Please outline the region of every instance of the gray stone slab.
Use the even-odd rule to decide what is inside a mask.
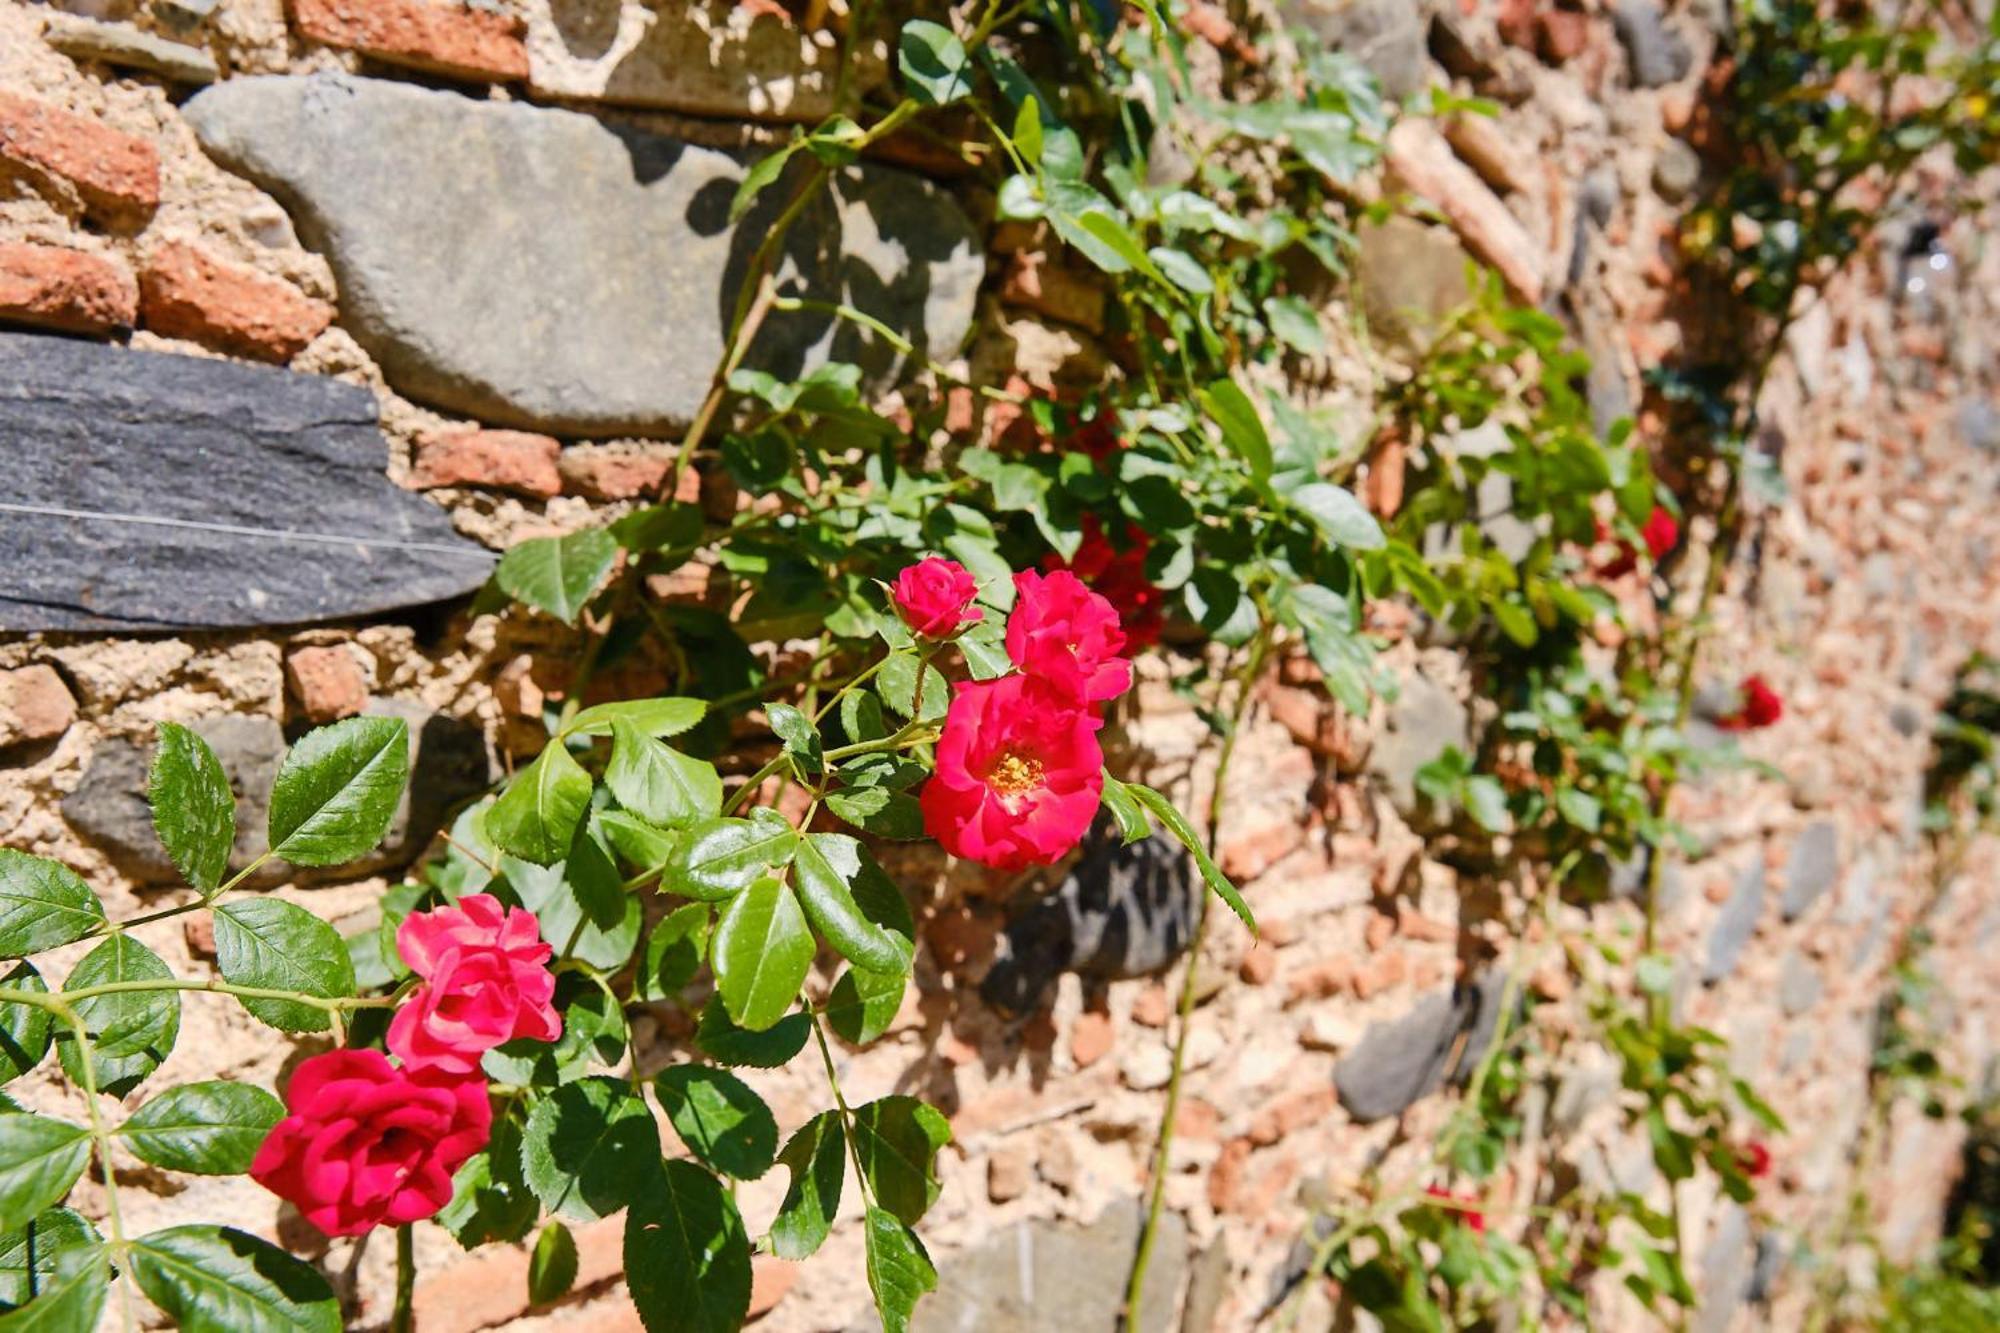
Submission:
[[[1796,950],[1791,950],[1785,957],[1781,966],[1779,989],[1780,1006],[1787,1016],[1795,1017],[1806,1012],[1818,1002],[1823,990],[1822,978],[1809,960]]]
[[[1839,840],[1837,826],[1829,820],[1818,820],[1804,828],[1793,847],[1786,867],[1786,880],[1781,908],[1785,921],[1796,920],[1838,881],[1840,868]]]
[[[1375,75],[1387,96],[1405,100],[1424,89],[1428,67],[1425,37],[1425,6],[1418,0],[1289,0],[1282,12],[1289,23],[1307,28],[1333,48],[1351,55]]]
[[[348,76],[234,78],[189,100],[183,112],[212,157],[270,190],[290,209],[304,241],[327,256],[337,276],[343,321],[406,396],[496,423],[580,435],[658,434],[687,423],[707,391],[749,260],[791,194],[787,181],[768,189],[738,226],[727,217],[745,162],[727,153],[609,124],[579,113]],[[775,271],[784,293],[850,304],[907,333],[934,357],[949,358],[965,337],[985,267],[982,244],[962,210],[936,186],[901,171],[870,166],[845,170],[790,231]],[[829,359],[855,362],[879,382],[900,369],[901,354],[855,325],[821,313],[774,314],[754,341],[747,364],[788,377]]]
[[[1426,996],[1399,1018],[1371,1025],[1358,1047],[1335,1066],[1334,1079],[1339,1098],[1351,1115],[1363,1122],[1395,1115],[1451,1080],[1465,1079],[1480,1060],[1497,1027],[1505,976],[1496,968],[1476,984],[1447,987]]]
[[[1716,919],[1709,938],[1707,957],[1703,969],[1703,982],[1713,984],[1733,971],[1757,926],[1762,910],[1766,892],[1764,870],[1761,860],[1754,860],[1741,871],[1735,890]]]
[[[1688,73],[1692,65],[1692,51],[1684,37],[1667,24],[1657,0],[1615,0],[1611,11],[1615,30],[1626,49],[1633,82],[1641,87],[1660,87],[1677,81]]]
[[[180,84],[207,85],[220,77],[215,59],[204,49],[160,37],[128,24],[102,21],[78,15],[57,12],[47,15],[44,37],[51,46],[74,58],[97,61],[160,76]]]
[[[467,594],[485,582],[495,556],[455,532],[444,510],[389,483],[372,394],[332,379],[217,360],[126,349],[38,335],[0,333],[0,437],[7,444],[8,474],[0,511],[0,631],[243,627],[292,624],[369,615]]]
[[[1372,746],[1367,761],[1368,770],[1379,779],[1395,807],[1408,819],[1417,811],[1416,771],[1451,747],[1468,748],[1469,716],[1465,705],[1448,686],[1414,671],[1399,682],[1397,698],[1388,707],[1385,727]]]

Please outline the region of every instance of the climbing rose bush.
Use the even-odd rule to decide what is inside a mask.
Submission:
[[[1104,702],[1124,693],[1131,684],[1131,664],[1122,654],[1127,644],[1118,613],[1107,599],[1089,589],[1075,574],[1060,570],[1044,575],[1029,570],[1015,575],[1016,605],[1007,625],[1006,648],[1009,659],[1020,669],[1079,706]]]
[[[1094,819],[1101,798],[1103,756],[1096,735],[1102,721],[1080,704],[1075,696],[1040,676],[1018,675],[987,682],[967,682],[957,687],[937,746],[936,771],[921,794],[925,831],[951,853],[1004,871],[1054,862],[1075,847]]]
[[[407,1067],[461,1076],[475,1074],[484,1052],[513,1039],[553,1041],[561,1034],[561,1020],[551,1004],[556,980],[547,967],[554,948],[542,940],[536,915],[523,909],[504,907],[494,895],[481,893],[464,895],[456,905],[410,915],[399,928],[396,938],[402,960],[424,982],[401,1003],[389,1027],[385,1044]]]
[[[947,640],[983,618],[983,611],[974,604],[979,589],[970,572],[956,561],[933,556],[903,570],[891,589],[895,608],[906,626],[917,636],[934,640]]]
[[[1716,720],[1716,726],[1724,731],[1739,732],[1766,728],[1778,722],[1783,716],[1783,702],[1781,696],[1759,675],[1754,674],[1744,678],[1737,688],[1738,702],[1736,708]]]

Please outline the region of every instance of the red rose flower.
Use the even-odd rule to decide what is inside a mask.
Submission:
[[[1476,1195],[1458,1196],[1440,1186],[1427,1186],[1425,1192],[1429,1196],[1446,1202],[1461,1223],[1476,1233],[1484,1233],[1486,1226],[1486,1220],[1482,1211],[1458,1206],[1461,1202],[1474,1203],[1478,1201]]]
[[[424,982],[397,1010],[387,1034],[387,1047],[409,1068],[462,1076],[476,1072],[483,1052],[517,1037],[551,1041],[561,1034],[561,1021],[551,1003],[556,979],[546,966],[553,949],[541,940],[536,915],[524,909],[506,909],[489,893],[463,896],[456,905],[410,915],[397,930],[397,951]]]
[[[1663,507],[1656,505],[1641,530],[1641,537],[1652,560],[1657,562],[1673,550],[1679,539],[1679,526],[1672,514]],[[1637,564],[1637,550],[1630,541],[1619,540],[1617,554],[1597,567],[1599,577],[1607,579],[1618,578],[1633,571]],[[1597,530],[1598,540],[1607,541],[1612,537],[1609,528],[1600,521]]]
[[[1767,1177],[1772,1171],[1773,1158],[1769,1148],[1761,1141],[1753,1140],[1738,1152],[1738,1166],[1743,1174],[1754,1180]]]
[[[296,1205],[307,1220],[329,1235],[359,1235],[380,1224],[396,1225],[432,1217],[451,1200],[453,1173],[488,1142],[492,1108],[483,1080],[433,1080],[395,1067],[379,1051],[335,1050],[305,1060],[293,1075],[285,1097],[289,1115],[271,1130],[253,1160],[250,1175],[272,1192]]]
[[[936,749],[935,771],[920,796],[926,831],[951,854],[1004,870],[1055,862],[1079,842],[1100,807],[1103,756],[1095,734],[1101,723],[1075,699],[1033,676],[1012,676],[957,685]]]
[[[1106,598],[1090,590],[1072,573],[1060,570],[1046,575],[1027,570],[1014,575],[1018,599],[1008,620],[1005,642],[1010,659],[1027,674],[1040,679],[1080,703],[1101,702],[1124,692],[1131,685],[1131,664],[1120,655],[1127,642],[1117,612]]]
[[[1722,730],[1734,732],[1761,729],[1773,725],[1783,716],[1782,698],[1758,675],[1753,674],[1742,681],[1739,687],[1739,705],[1735,711],[1716,720],[1715,725]]]
[[[1117,433],[1114,416],[1109,409],[1104,409],[1098,416],[1079,426],[1066,441],[1070,451],[1084,454],[1101,465],[1124,445]]]
[[[1163,628],[1165,594],[1146,578],[1144,566],[1150,538],[1138,526],[1128,526],[1126,548],[1121,552],[1108,541],[1094,515],[1084,515],[1084,538],[1075,555],[1066,565],[1053,555],[1043,562],[1046,569],[1069,569],[1093,591],[1106,599],[1116,611],[1129,649],[1136,650],[1158,643]]]
[[[891,591],[899,616],[917,636],[938,640],[948,639],[984,617],[981,610],[971,605],[978,592],[974,578],[960,563],[934,555],[902,570]]]

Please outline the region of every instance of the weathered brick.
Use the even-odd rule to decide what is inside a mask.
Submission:
[[[503,490],[535,497],[551,497],[561,493],[563,481],[558,465],[562,447],[557,439],[536,433],[495,429],[476,429],[429,437],[418,445],[409,483],[414,489],[472,486]]]
[[[140,277],[141,314],[148,329],[168,337],[182,338],[246,357],[278,363],[289,362],[331,322],[334,310],[328,304],[306,296],[284,282],[220,260],[200,247],[184,242],[167,242],[154,250]]]
[[[662,485],[673,463],[670,451],[637,451],[622,445],[577,445],[565,452],[560,459],[561,479],[570,492],[594,500],[622,500],[649,497]],[[700,478],[692,468],[685,468],[678,477],[676,499],[690,504],[700,501]]]
[[[1078,1017],[1071,1031],[1071,1054],[1078,1068],[1084,1068],[1096,1063],[1110,1053],[1115,1041],[1115,1030],[1110,1014],[1097,1011],[1087,1011]]]
[[[368,701],[368,683],[361,664],[351,649],[337,645],[301,647],[287,657],[285,665],[286,676],[303,715],[310,721],[323,724],[360,713]]]
[[[104,216],[128,218],[150,214],[159,203],[159,157],[153,143],[36,99],[0,90],[0,157],[71,183],[89,210]]]
[[[527,1275],[529,1252],[524,1245],[486,1246],[420,1282],[414,1296],[417,1325],[427,1333],[466,1333],[508,1325],[528,1310]],[[572,1289],[583,1290],[607,1281],[622,1273],[623,1217],[613,1217],[573,1229],[578,1251],[578,1272]]]
[[[1257,985],[1267,984],[1275,977],[1278,965],[1276,948],[1267,941],[1259,941],[1248,951],[1238,967],[1238,975],[1246,984]]]
[[[1161,1028],[1165,1026],[1172,1012],[1173,1002],[1164,986],[1156,982],[1149,984],[1135,997],[1130,1015],[1134,1022],[1150,1028]]]
[[[988,1161],[988,1192],[990,1200],[995,1203],[1004,1203],[1020,1197],[1027,1191],[1032,1179],[1033,1163],[1027,1147],[1007,1147],[995,1151]]]
[[[130,272],[118,260],[60,246],[17,243],[0,245],[0,319],[65,332],[100,335],[132,327],[137,317],[138,287]]]
[[[1044,251],[1026,251],[1013,254],[1002,285],[1001,299],[1004,304],[1029,309],[1056,321],[1077,326],[1095,334],[1102,334],[1105,324],[1106,291],[1091,278],[1052,260]]]
[[[35,664],[0,674],[0,749],[24,743],[52,741],[62,736],[76,718],[76,704],[66,685],[53,668],[45,664]]]
[[[1588,44],[1590,27],[1589,17],[1582,13],[1568,10],[1550,9],[1539,13],[1536,22],[1537,47],[1542,58],[1552,64],[1564,64],[1580,55]]]
[[[431,3],[426,0],[289,0],[293,19],[300,33],[311,40],[358,51],[376,59],[449,76],[481,81],[510,81],[528,77],[528,60],[518,17],[453,3]]]

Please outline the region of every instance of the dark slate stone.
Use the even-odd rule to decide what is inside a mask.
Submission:
[[[1337,1094],[1350,1114],[1362,1122],[1394,1116],[1447,1082],[1468,1078],[1490,1043],[1498,1022],[1505,977],[1495,969],[1477,983],[1462,983],[1427,995],[1399,1019],[1373,1024],[1353,1052],[1340,1060],[1333,1072]]]
[[[24,334],[0,334],[0,436],[7,444],[8,482],[0,501],[0,631],[271,626],[368,615],[471,593],[486,580],[494,555],[457,534],[442,509],[389,483],[372,394],[335,380],[277,369]]]
[[[747,162],[737,155],[611,124],[576,112],[342,75],[233,78],[188,101],[185,117],[211,156],[268,189],[288,207],[305,242],[326,255],[337,277],[343,321],[404,395],[492,422],[568,434],[616,436],[670,431],[688,422],[707,393],[751,258],[793,193],[790,180],[766,190],[738,224],[727,215]],[[949,195],[918,176],[870,165],[843,170],[787,233],[774,271],[784,293],[849,304],[911,335],[920,350],[943,360],[955,354],[969,328],[986,261],[978,232]],[[896,373],[903,354],[853,323],[821,312],[774,313],[756,336],[746,364],[787,377],[830,359],[856,363],[878,380]]]
[[[1093,981],[1119,980],[1162,972],[1187,950],[1203,890],[1190,857],[1177,843],[1158,834],[1128,846],[1120,839],[1108,818],[1101,817],[1084,842],[1080,858],[1054,891],[1032,893],[1009,921],[996,962],[983,980],[980,993],[989,1005],[1009,1013],[1031,1012],[1060,974],[1071,971]]]
[[[1710,935],[1703,977],[1704,983],[1713,984],[1733,971],[1758,924],[1765,897],[1765,876],[1761,860],[1753,860],[1741,873],[1734,891],[1717,918]]]
[[[1767,1303],[1789,1259],[1789,1248],[1784,1237],[1773,1231],[1765,1230],[1757,1234],[1755,1258],[1751,1278],[1744,1298],[1753,1303]]]
[[[1666,25],[1661,9],[1656,0],[1617,0],[1612,9],[1613,26],[1626,49],[1634,83],[1641,87],[1658,87],[1678,81],[1688,73],[1692,64],[1692,52],[1684,37]]]
[[[1786,882],[1781,907],[1785,921],[1795,920],[1816,902],[1838,879],[1840,864],[1837,826],[1831,821],[1819,820],[1808,826],[1800,835],[1791,852],[1786,871]]]
[[[461,804],[487,789],[495,775],[483,733],[473,725],[404,702],[384,700],[370,705],[370,714],[401,717],[410,725],[412,777],[386,838],[374,852],[345,866],[302,869],[281,861],[268,862],[247,883],[259,887],[300,879],[354,878],[415,860]],[[180,883],[180,876],[158,843],[145,794],[153,747],[113,738],[95,747],[79,786],[63,800],[63,814],[70,824],[101,850],[123,874],[137,884],[159,886]],[[242,869],[267,848],[268,796],[288,746],[277,721],[261,716],[222,715],[190,724],[211,746],[229,777],[237,802],[237,838],[230,862],[231,871]]]

